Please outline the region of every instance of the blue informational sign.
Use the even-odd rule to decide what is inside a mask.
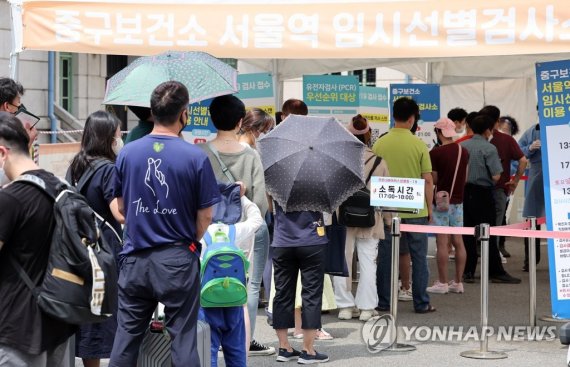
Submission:
[[[426,143],[429,150],[435,145],[436,139],[434,128],[435,123],[440,117],[440,86],[436,84],[390,84],[390,109],[392,108],[394,101],[400,98],[407,97],[414,99],[419,106],[420,112],[420,118],[416,132],[416,136]],[[392,116],[389,126],[393,127],[394,121]]]
[[[421,120],[425,122],[436,122],[440,117],[440,86],[436,84],[390,84],[390,106],[392,106],[393,102],[398,99],[404,97],[413,98],[419,106],[420,110]]]
[[[563,231],[570,231],[570,73],[570,60],[536,64],[536,74],[538,98],[544,190],[545,196],[545,210],[548,230]],[[548,240],[548,253],[550,274],[552,317],[566,319],[570,318],[570,240],[557,240]]]
[[[183,131],[186,140],[196,144],[208,141],[214,138],[217,131],[212,122],[210,117],[209,108],[212,99],[210,99],[199,102],[190,105],[188,110],[189,118],[188,124]]]
[[[388,98],[388,88],[373,87],[361,86],[360,89],[360,107],[368,107],[387,108],[389,107]]]
[[[273,82],[272,75],[268,73],[255,73],[253,74],[239,74],[237,78],[238,87],[238,91],[235,95],[242,100],[246,99],[263,98],[273,98],[274,95],[273,90]]]

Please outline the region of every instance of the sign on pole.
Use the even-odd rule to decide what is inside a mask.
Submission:
[[[252,74],[240,74],[237,79],[238,91],[235,95],[243,101],[247,110],[256,107],[262,109],[274,118],[275,116],[275,105],[272,75],[267,73],[256,73]],[[212,99],[208,99],[189,106],[189,120],[188,125],[183,131],[184,139],[195,144],[207,142],[215,138],[217,131],[210,117],[209,108]]]
[[[405,97],[413,98],[419,106],[420,110],[420,118],[416,135],[425,142],[430,150],[437,140],[434,131],[434,125],[440,117],[440,86],[436,84],[390,84],[390,107],[392,107],[394,101],[400,98]]]
[[[243,101],[247,109],[250,109],[254,107],[262,109],[274,118],[275,116],[275,102],[273,84],[273,78],[271,74],[267,73],[256,73],[252,74],[239,74],[237,79],[239,92],[235,95]]]
[[[536,71],[539,111],[539,119],[542,148],[543,174],[545,198],[545,207],[548,230],[561,231],[570,231],[570,126],[568,122],[570,118],[570,60],[536,64]],[[570,319],[570,239],[548,239],[548,246],[551,292],[552,317]]]
[[[389,116],[388,93],[388,88],[360,86],[360,112],[368,121],[372,131],[371,144],[373,145],[377,138],[388,131],[389,127]]]
[[[426,180],[422,179],[374,176],[371,179],[371,186],[370,190],[371,206],[410,209],[423,209],[425,204],[424,189]]]
[[[318,76],[306,75],[303,78],[303,99],[309,108],[309,114],[316,116],[333,116],[345,125],[351,121],[352,117],[358,114],[359,104],[359,81],[357,76],[325,75]]]

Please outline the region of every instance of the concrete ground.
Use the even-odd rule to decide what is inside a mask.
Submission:
[[[480,344],[475,341],[430,341],[420,342],[413,340],[409,343],[416,346],[416,351],[404,353],[384,352],[371,354],[367,351],[361,335],[362,322],[355,319],[348,321],[338,320],[336,311],[322,316],[323,327],[336,338],[331,341],[320,341],[316,343],[316,349],[331,356],[327,366],[355,366],[373,364],[382,364],[392,366],[517,366],[566,366],[567,347],[562,346],[557,339],[549,341],[498,341],[496,337],[490,337],[489,350],[504,352],[509,358],[491,361],[468,359],[460,356],[461,352],[479,348]],[[529,290],[528,273],[522,273],[523,257],[523,245],[521,239],[507,241],[507,249],[512,255],[505,267],[511,275],[522,278],[522,283],[518,285],[490,284],[489,303],[489,326],[525,326],[529,324]],[[437,308],[437,312],[423,315],[414,313],[411,302],[399,302],[398,317],[398,326],[457,326],[480,326],[480,284],[478,280],[476,284],[465,284],[465,294],[432,295],[431,303]],[[537,316],[550,315],[550,297],[549,278],[546,249],[543,245],[542,252],[542,260],[537,269]],[[257,327],[255,336],[257,340],[271,346],[277,347],[275,332],[267,325],[264,311],[259,309]],[[275,356],[251,357],[248,361],[248,366],[256,367],[276,365]],[[431,273],[430,283],[434,280],[437,273],[435,259],[431,258],[429,262]],[[550,323],[539,320],[538,325],[560,327],[561,323]],[[300,349],[303,343],[292,339],[292,346]],[[455,263],[450,261],[450,275]],[[77,360],[76,366],[82,366],[81,362]],[[107,366],[106,360],[101,366]],[[220,366],[224,365],[220,359]]]

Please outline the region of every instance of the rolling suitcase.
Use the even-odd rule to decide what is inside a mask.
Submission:
[[[165,331],[164,323],[158,317],[158,309],[145,335],[140,348],[137,367],[171,367],[170,342],[170,338]],[[211,349],[210,351],[211,341],[210,328],[208,324],[202,321],[198,321],[197,330],[197,345],[200,362],[201,367],[209,367],[211,362]]]

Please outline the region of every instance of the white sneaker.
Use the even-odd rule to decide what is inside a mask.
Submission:
[[[430,293],[441,294],[446,294],[449,292],[448,285],[447,283],[442,283],[438,281],[435,281],[432,287],[427,287],[426,291]]]
[[[353,308],[341,308],[339,311],[338,315],[338,319],[343,320],[350,320],[354,317],[353,312]]]
[[[499,252],[502,264],[506,264],[507,262],[507,258],[505,258],[501,252]]]
[[[408,289],[400,288],[398,295],[398,300],[401,301],[412,301],[413,299],[411,289]]]
[[[454,293],[464,293],[464,287],[462,282],[457,283],[453,280],[450,282],[449,283],[448,288],[449,292]]]
[[[367,321],[371,318],[375,316],[378,316],[378,312],[375,310],[361,310],[359,320],[362,321]]]

